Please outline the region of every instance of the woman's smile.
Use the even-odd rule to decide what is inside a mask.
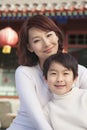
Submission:
[[[51,47],[50,47],[46,49],[42,52],[47,53],[53,52],[52,51],[54,47],[55,46],[53,46]]]

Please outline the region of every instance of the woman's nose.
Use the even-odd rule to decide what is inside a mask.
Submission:
[[[44,45],[49,46],[50,44],[50,43],[49,39],[45,38],[43,39]]]

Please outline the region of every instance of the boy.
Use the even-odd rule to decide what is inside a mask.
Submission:
[[[46,60],[43,66],[43,74],[47,83],[48,83],[49,89],[51,90],[53,97],[52,95],[52,100],[46,105],[44,109],[47,119],[54,130],[87,130],[87,90],[85,90],[74,87],[74,84],[77,79],[78,75],[78,63],[76,59],[74,57],[67,53],[61,53],[50,56],[47,60]]]

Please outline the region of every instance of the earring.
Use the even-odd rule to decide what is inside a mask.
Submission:
[[[28,47],[28,49],[27,47],[28,51],[30,51],[32,54],[34,51]]]

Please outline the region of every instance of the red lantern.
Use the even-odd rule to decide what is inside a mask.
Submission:
[[[17,32],[12,29],[13,28],[7,27],[3,29],[0,31],[0,46],[9,45],[10,46],[14,46],[18,41],[18,36]]]
[[[17,32],[12,29],[13,28],[7,27],[3,29],[0,31],[0,46],[3,46],[2,52],[5,53],[10,53],[11,51],[11,46],[15,46],[13,45],[17,44],[18,40],[18,36]]]

